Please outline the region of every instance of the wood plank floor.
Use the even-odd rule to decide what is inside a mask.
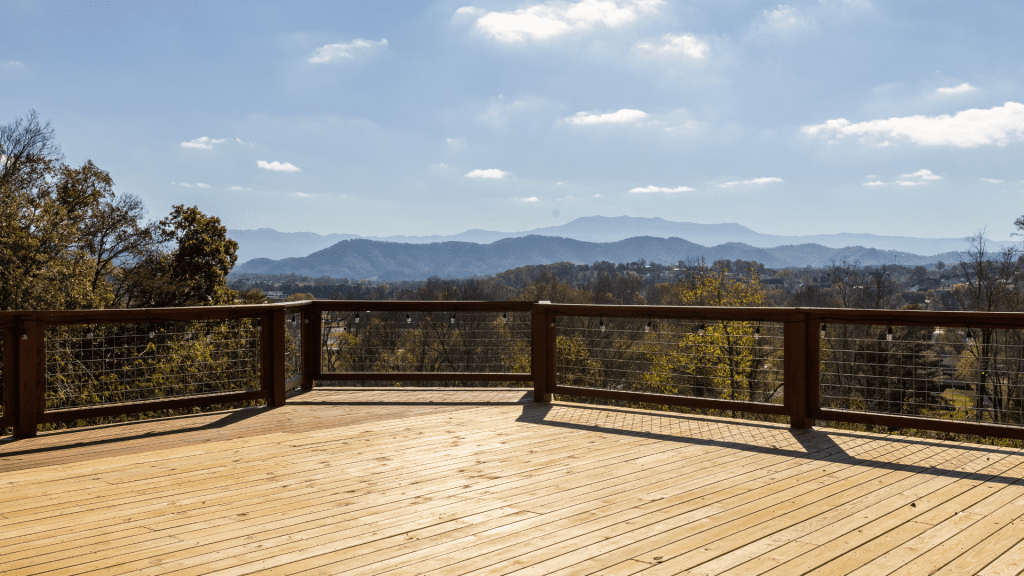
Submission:
[[[352,390],[325,388],[291,397],[281,409],[252,409],[41,434],[37,439],[0,440],[0,574],[415,574],[708,575],[883,574],[1017,575],[1024,571],[1024,450],[823,429],[793,431],[784,425],[566,403],[534,404],[524,390]]]

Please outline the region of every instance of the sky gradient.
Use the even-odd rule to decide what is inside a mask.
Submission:
[[[69,163],[91,160],[112,174],[116,191],[138,194],[156,219],[181,202],[221,217],[228,227],[384,236],[450,234],[474,228],[516,231],[561,224],[581,216],[653,216],[699,223],[737,222],[760,232],[787,235],[850,232],[938,237],[967,236],[985,227],[992,238],[1007,240],[1024,208],[1024,63],[1021,54],[1024,2],[974,2],[823,0],[789,2],[628,0],[536,3],[499,1],[377,2],[0,2],[0,122],[5,124],[33,109],[52,124]]]

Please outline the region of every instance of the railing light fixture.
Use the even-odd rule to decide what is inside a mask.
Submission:
[[[508,318],[506,312],[503,312],[502,319],[503,323],[507,323]]]
[[[969,345],[973,345],[974,343],[974,337],[969,327],[968,326],[965,339],[967,344]]]
[[[821,338],[825,338],[827,334],[827,324],[825,323],[821,323],[820,328],[820,336]]]
[[[645,334],[646,333],[649,333],[651,330],[652,326],[652,322],[653,321],[649,320],[644,329]]]
[[[697,330],[697,334],[700,336],[704,336],[706,332],[706,327],[702,319],[700,323],[698,326]]]
[[[761,336],[761,333],[759,324],[755,327],[754,331],[753,336],[755,340],[759,340]]]
[[[605,327],[606,328],[604,323],[603,318],[600,318],[599,323],[600,329],[602,332],[605,331]]]
[[[411,316],[408,312],[406,315],[406,322],[407,324],[411,324]]]
[[[890,325],[887,330],[886,335],[886,340],[888,341],[892,341],[894,336],[892,326]]]

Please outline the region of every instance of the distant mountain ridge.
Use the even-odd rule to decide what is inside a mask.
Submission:
[[[562,225],[539,228],[523,232],[500,232],[474,229],[453,235],[366,237],[340,233],[325,235],[308,232],[280,232],[267,228],[255,230],[228,230],[228,236],[239,243],[239,263],[256,258],[279,259],[309,255],[344,240],[361,239],[412,244],[432,244],[452,241],[490,244],[504,239],[537,236],[557,237],[595,243],[609,243],[642,236],[683,239],[702,246],[719,246],[731,243],[740,243],[757,248],[772,248],[813,244],[828,248],[861,247],[923,255],[938,255],[967,249],[965,238],[922,238],[854,233],[843,233],[794,236],[763,234],[736,223],[708,224],[669,221],[662,218],[592,216],[579,218]],[[1007,241],[990,241],[990,249],[997,250],[1013,244]]]
[[[386,280],[421,280],[433,276],[456,278],[493,275],[516,267],[569,261],[580,264],[591,264],[597,261],[624,262],[645,261],[666,264],[702,258],[709,262],[722,259],[756,261],[772,268],[823,266],[844,260],[865,265],[898,263],[904,265],[926,265],[941,260],[952,263],[960,259],[961,252],[949,252],[928,257],[904,252],[863,247],[832,248],[818,244],[805,244],[762,248],[736,242],[707,247],[679,238],[634,237],[614,242],[600,243],[538,235],[503,239],[487,244],[451,241],[426,244],[401,243],[362,239],[347,239],[306,256],[275,260],[264,258],[252,259],[236,267],[233,274],[297,274],[302,276]]]

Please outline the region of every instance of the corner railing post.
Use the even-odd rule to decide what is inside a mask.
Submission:
[[[308,305],[303,311],[302,349],[304,357],[302,389],[307,390],[313,389],[316,377],[320,375],[321,363],[321,313],[320,308],[315,302]]]
[[[36,437],[38,418],[46,406],[39,401],[45,402],[45,350],[42,328],[36,320],[26,320],[21,323],[21,329],[16,338],[18,346],[17,362],[18,384],[16,419],[14,434],[16,438]]]
[[[808,428],[814,425],[808,414],[808,388],[807,367],[808,363],[807,344],[807,320],[805,314],[800,314],[800,319],[787,321],[784,325],[784,386],[785,404],[789,407],[790,424],[791,428]]]
[[[265,395],[268,407],[284,406],[285,402],[285,381],[286,371],[285,348],[285,315],[284,310],[278,309],[261,316],[261,363],[262,389]]]
[[[553,362],[553,357],[550,361],[547,357],[548,351],[548,334],[549,315],[535,307],[531,314],[531,368],[534,386],[534,402],[550,402],[551,394],[547,383],[549,362]]]

